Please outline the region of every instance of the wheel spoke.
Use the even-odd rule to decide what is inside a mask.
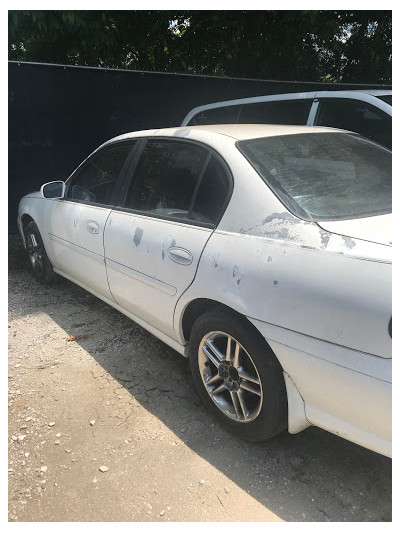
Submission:
[[[218,349],[211,340],[207,340],[206,343],[208,348],[213,352],[220,362],[224,360],[225,358],[224,356]]]
[[[211,395],[216,395],[226,390],[226,388],[224,384],[221,384],[221,385],[212,391],[211,390]]]
[[[212,377],[207,380],[206,381],[206,385],[208,386],[213,384],[222,379],[219,375],[218,372],[216,375]]]
[[[38,245],[34,234],[32,234],[31,232],[30,237],[32,244],[32,246],[35,248],[37,248]]]
[[[237,391],[237,395],[244,418],[246,421],[248,418],[248,412],[246,407],[245,404],[242,391],[240,389]]]
[[[239,359],[240,345],[237,341],[236,343],[235,350],[233,361],[233,366],[236,368],[238,368],[239,364]]]
[[[240,388],[252,393],[256,395],[261,396],[261,391],[258,390],[249,384],[243,381],[242,381],[240,385]]]
[[[236,391],[231,391],[230,393],[234,408],[235,410],[236,416],[239,420],[241,417],[241,412],[240,414],[241,408]]]
[[[208,350],[206,346],[203,346],[203,351],[209,359],[217,368],[220,366],[220,362],[215,355]]]
[[[258,385],[260,385],[260,383],[259,379],[248,374],[242,370],[238,369],[238,371],[239,377],[247,381],[249,381]]]
[[[231,359],[231,343],[232,339],[229,335],[227,338],[227,341],[226,354],[225,359],[228,361],[232,360]]]

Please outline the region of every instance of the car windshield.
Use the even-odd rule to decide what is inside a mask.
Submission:
[[[236,143],[239,149],[288,209],[302,218],[321,219],[347,219],[391,213],[391,152],[383,147],[356,135],[338,132],[321,132],[261,138],[242,141]]]
[[[377,95],[376,97],[381,100],[391,105],[392,105],[392,95],[390,94],[388,95]]]

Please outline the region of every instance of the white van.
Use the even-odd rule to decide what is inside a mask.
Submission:
[[[193,125],[239,123],[245,124],[250,123],[283,124],[335,127],[356,132],[381,144],[391,149],[392,143],[392,90],[367,90],[331,91],[325,91],[279,94],[238,99],[208,104],[196,107],[190,111],[182,122],[182,126]]]

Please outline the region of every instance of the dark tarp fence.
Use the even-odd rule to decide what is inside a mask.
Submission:
[[[29,63],[9,62],[9,232],[17,231],[16,221],[18,202],[24,194],[39,189],[41,184],[49,181],[67,178],[72,171],[90,152],[107,139],[126,132],[144,129],[178,126],[190,109],[203,104],[237,98],[289,92],[298,92],[326,89],[382,88],[378,85],[363,85],[268,81],[260,80],[108,69]]]

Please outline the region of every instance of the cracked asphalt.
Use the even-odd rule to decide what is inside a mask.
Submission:
[[[332,522],[391,521],[391,460],[316,428],[310,428],[296,436],[285,433],[266,443],[248,443],[231,436],[214,422],[195,393],[186,360],[133,322],[82,289],[63,279],[53,286],[41,286],[33,280],[18,236],[9,236],[9,437],[9,522],[85,521],[146,522],[214,521],[231,522],[327,521]]]

